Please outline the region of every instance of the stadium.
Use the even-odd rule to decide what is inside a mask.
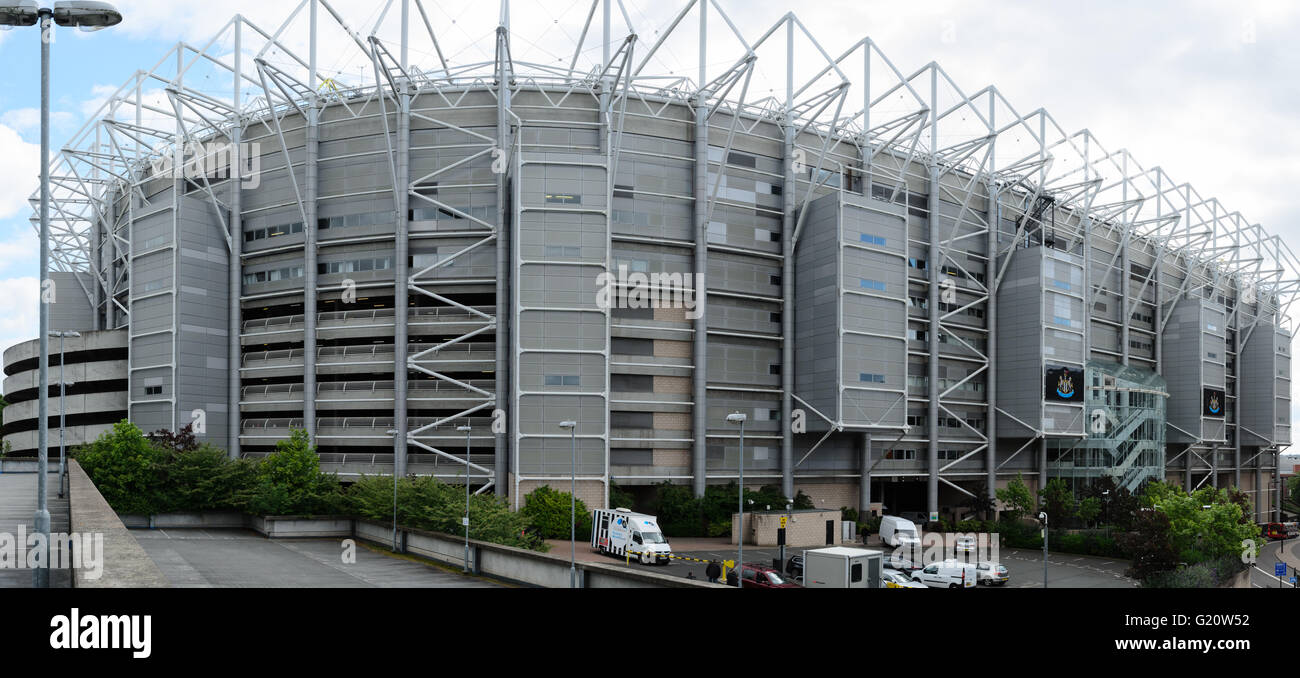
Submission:
[[[603,508],[613,485],[635,494],[663,481],[703,489],[738,478],[742,431],[726,415],[744,412],[744,481],[808,494],[819,507],[962,518],[968,501],[1022,476],[1032,490],[1059,476],[1076,486],[1106,477],[1132,490],[1148,479],[1243,489],[1261,520],[1278,509],[1277,455],[1290,445],[1291,306],[1300,267],[1287,244],[1212,197],[1090,134],[1062,128],[1048,111],[1019,109],[994,85],[964,90],[936,62],[904,72],[872,40],[824,45],[793,13],[774,18],[767,33],[743,36],[717,2],[688,1],[666,26],[639,26],[622,2],[593,1],[570,52],[549,63],[522,60],[508,2],[496,26],[460,27],[486,39],[492,59],[457,63],[425,1],[388,0],[369,17],[343,17],[327,0],[304,0],[275,28],[234,17],[205,45],[182,44],[120,87],[52,161],[52,330],[71,330],[68,444],[83,443],[127,417],[146,431],[187,426],[235,456],[263,456],[294,427],[310,432],[326,469],[341,474],[428,474],[513,498],[576,473],[580,499]],[[6,439],[17,457],[37,451],[35,341],[5,351]],[[694,67],[667,69],[666,54]]]

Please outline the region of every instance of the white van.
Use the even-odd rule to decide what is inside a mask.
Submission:
[[[977,585],[978,577],[976,565],[950,559],[942,562],[931,563],[921,570],[912,573],[912,579],[933,588],[973,588]]]
[[[920,547],[920,535],[914,523],[907,519],[895,516],[883,516],[881,520],[879,535],[884,543],[890,546]]]
[[[666,563],[670,561],[671,548],[659,527],[655,516],[635,513],[625,508],[597,509],[593,511],[592,547],[598,549],[601,553],[626,557],[631,552],[642,564]]]

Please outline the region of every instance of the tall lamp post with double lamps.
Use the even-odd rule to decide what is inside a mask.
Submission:
[[[744,513],[743,465],[744,461],[744,426],[748,416],[743,413],[732,413],[725,418],[728,423],[739,425],[739,477],[738,518],[739,522],[737,534],[738,538],[738,559],[735,566],[737,577],[737,588],[743,588],[742,574],[743,570]]]
[[[56,1],[52,8],[42,7],[34,0],[0,0],[0,28],[9,29],[16,26],[27,27],[39,24],[41,29],[41,75],[40,238],[39,269],[43,295],[44,286],[49,279],[49,222],[50,180],[49,173],[50,45],[53,39],[53,25],[78,28],[84,31],[95,31],[118,24],[123,17],[110,3],[85,0]],[[48,445],[48,403],[49,323],[48,306],[42,295],[39,305],[39,361],[38,448],[38,503],[34,518],[34,528],[41,534],[48,550],[50,527],[50,517],[47,500]],[[49,555],[47,550],[41,566],[33,570],[33,587],[49,588]]]
[[[563,421],[558,424],[560,428],[568,430],[571,435],[571,564],[570,568],[571,582],[571,588],[576,588],[576,431],[577,421]]]

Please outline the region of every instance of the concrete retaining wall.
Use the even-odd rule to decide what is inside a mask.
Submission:
[[[475,540],[470,540],[470,566],[472,572],[511,582],[546,588],[567,588],[570,584],[569,558]],[[578,562],[576,566],[578,585],[585,588],[729,588],[721,585],[606,564]],[[399,528],[397,541],[399,550],[458,567],[464,563],[464,539],[449,535],[410,528]],[[391,548],[393,541],[392,525],[359,519],[355,521],[355,537]]]
[[[163,573],[134,538],[76,461],[71,459],[68,468],[70,515],[70,531],[79,534],[103,534],[103,567],[101,577],[89,580],[85,568],[73,570],[73,586],[79,588],[149,588],[170,586]]]

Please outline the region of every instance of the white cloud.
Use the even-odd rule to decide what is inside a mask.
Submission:
[[[40,120],[40,110],[36,108],[22,108],[6,111],[0,115],[0,123],[11,128],[20,133],[39,132]],[[63,128],[76,121],[76,117],[72,113],[61,111],[51,111],[50,115],[51,129],[58,129]]]
[[[20,215],[25,216],[30,207],[26,201],[38,186],[40,170],[40,145],[29,143],[23,140],[17,131],[5,124],[0,123],[0,219],[5,219]]]
[[[15,278],[0,279],[0,350],[37,337],[39,323],[38,298],[39,285],[36,277],[19,277]]]

